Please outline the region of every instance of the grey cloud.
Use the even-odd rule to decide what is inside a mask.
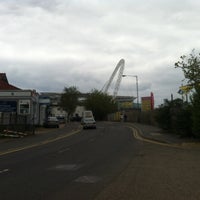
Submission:
[[[182,78],[181,72],[174,69],[174,63],[178,60],[181,55],[190,53],[192,49],[198,47],[200,43],[199,39],[200,35],[198,28],[200,3],[194,0],[185,0],[178,3],[171,0],[167,1],[157,0],[143,0],[139,1],[133,0],[121,0],[117,1],[113,0],[83,0],[46,0],[42,1],[36,0],[12,0],[8,1],[0,1],[0,47],[4,50],[0,52],[0,64],[2,72],[6,72],[9,79],[19,87],[32,88],[42,91],[46,90],[61,91],[66,85],[75,85],[82,91],[87,92],[94,88],[101,89],[112,73],[117,63],[121,58],[125,58],[125,69],[124,73],[133,74],[137,74],[139,78],[139,82],[140,96],[147,96],[151,91],[155,91],[155,95],[159,100],[168,97],[171,92],[175,93],[179,85]],[[135,81],[127,83],[123,79],[119,92],[125,94],[130,92],[134,93]]]

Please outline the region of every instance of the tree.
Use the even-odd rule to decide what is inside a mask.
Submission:
[[[75,86],[71,86],[73,87],[67,87],[69,88],[65,87],[64,89],[64,93],[61,95],[60,106],[61,107],[67,112],[67,120],[69,121],[70,116],[74,113],[75,110],[77,105],[78,105],[78,98],[80,93]]]
[[[185,78],[187,81],[188,85],[193,86],[196,91],[197,91],[200,86],[200,54],[196,54],[194,50],[193,50],[189,57],[188,57],[184,55],[180,57],[181,59],[182,60],[175,63],[175,68],[181,68],[184,74]]]
[[[155,110],[156,111],[155,114],[155,119],[158,124],[159,127],[165,130],[169,130],[171,129],[170,118],[170,102],[167,100],[165,104],[165,105],[160,106],[160,107]]]
[[[191,110],[190,106],[187,102],[183,102],[182,99],[177,99],[170,101],[166,101],[165,105],[161,106],[161,107],[156,109],[156,113],[155,117],[158,124],[162,129],[167,130],[180,135],[181,136],[192,136],[191,123]]]
[[[184,76],[187,81],[188,85],[193,87],[193,95],[191,96],[192,110],[192,123],[193,133],[196,135],[200,136],[200,54],[195,53],[194,49],[191,54],[188,56],[184,56],[186,55],[181,56],[181,61],[176,62],[175,64],[175,68],[181,68],[184,74]]]
[[[193,107],[192,105],[192,113],[193,129],[194,135],[198,136],[199,138],[200,136],[200,88],[197,88],[195,93],[193,94],[192,103]]]
[[[102,92],[95,89],[89,95],[85,101],[85,105],[86,109],[91,110],[92,110],[94,115],[96,119],[101,120],[107,119],[106,118],[108,114],[116,111],[117,110],[117,106],[116,102],[113,101],[112,97]]]

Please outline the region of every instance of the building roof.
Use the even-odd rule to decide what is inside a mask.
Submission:
[[[7,77],[5,73],[0,73],[0,90],[21,90],[21,89],[17,87],[10,84],[9,83]]]

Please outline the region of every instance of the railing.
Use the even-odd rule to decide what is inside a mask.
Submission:
[[[34,122],[32,118],[31,120],[31,117],[27,115],[19,115],[15,113],[1,113],[0,116],[0,134],[2,135],[6,134],[5,135],[26,135],[34,134],[35,127],[34,126]]]

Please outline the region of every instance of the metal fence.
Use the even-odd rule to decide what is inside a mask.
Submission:
[[[155,110],[151,111],[147,111],[133,110],[126,110],[126,112],[125,113],[121,112],[118,112],[111,114],[108,115],[108,120],[111,121],[121,121],[121,114],[126,114],[126,120],[127,122],[147,124],[150,125],[154,125],[156,126],[157,124],[155,120],[155,116],[156,112]]]
[[[31,117],[27,115],[19,115],[15,113],[0,113],[0,134],[3,135],[7,136],[11,135],[14,136],[21,136],[30,135],[35,133],[35,128],[33,119],[31,119]]]

